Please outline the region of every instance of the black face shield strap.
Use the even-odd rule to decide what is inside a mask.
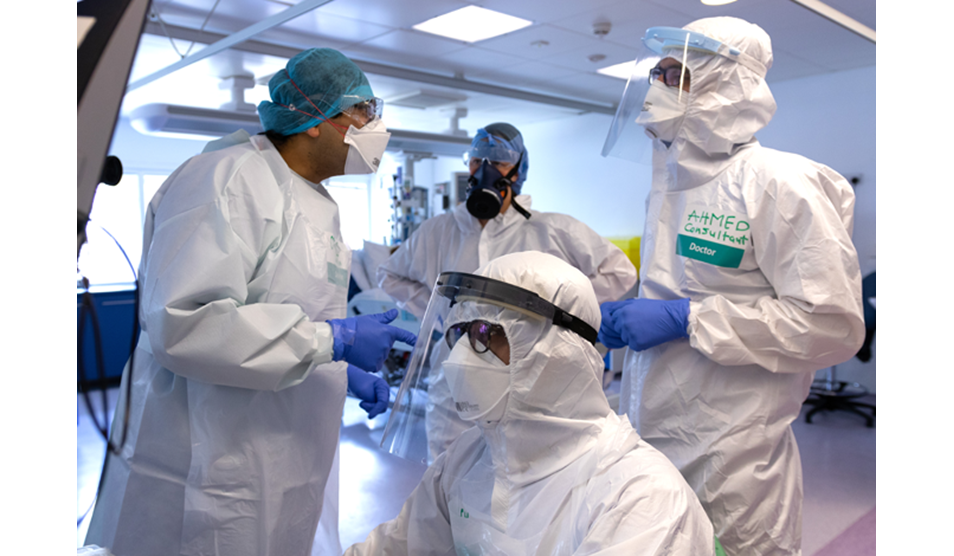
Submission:
[[[440,275],[436,284],[436,289],[439,294],[451,300],[452,307],[459,298],[483,300],[539,315],[550,321],[579,335],[593,345],[597,342],[598,332],[586,322],[545,300],[535,293],[502,281],[465,273],[445,272]]]

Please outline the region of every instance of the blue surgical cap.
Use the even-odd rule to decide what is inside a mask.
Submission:
[[[512,125],[505,123],[493,123],[477,131],[472,142],[472,147],[468,154],[472,158],[486,158],[496,161],[501,161],[514,164],[523,158],[517,171],[518,175],[517,179],[512,185],[513,194],[519,194],[526,179],[528,168],[528,153],[524,145],[521,133]]]
[[[288,61],[285,68],[275,74],[269,82],[271,101],[262,101],[257,108],[264,130],[271,130],[287,136],[299,133],[317,125],[327,118],[335,117],[350,106],[369,100],[374,96],[366,76],[356,64],[336,50],[328,48],[313,48],[299,53]]]

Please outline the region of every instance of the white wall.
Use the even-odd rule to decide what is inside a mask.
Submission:
[[[875,140],[875,67],[860,69],[770,84],[779,108],[770,125],[757,135],[763,145],[800,154],[830,166],[847,177],[860,176],[860,182],[855,188],[856,197],[854,237],[863,276],[876,269],[875,217],[876,185]],[[571,214],[604,236],[642,235],[645,215],[644,202],[650,186],[650,169],[644,166],[599,155],[612,117],[603,115],[589,114],[520,127],[530,154],[530,169],[524,192],[534,195],[534,209]],[[876,356],[869,363],[862,363],[854,358],[838,367],[838,379],[859,382],[874,392]]]

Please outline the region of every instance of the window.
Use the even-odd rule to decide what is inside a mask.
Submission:
[[[83,276],[88,278],[91,286],[108,287],[119,287],[132,285],[135,281],[142,250],[142,233],[145,209],[155,192],[167,176],[155,173],[133,172],[125,174],[117,186],[99,185],[96,191],[87,229],[87,242],[82,247],[78,261],[77,285]]]
[[[326,189],[339,207],[339,218],[342,237],[352,250],[362,249],[364,240],[370,240],[369,195],[368,176],[340,176],[329,179],[325,184]]]

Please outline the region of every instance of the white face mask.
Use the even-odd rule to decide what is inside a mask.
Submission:
[[[456,344],[443,364],[444,370],[458,414],[463,420],[482,421],[500,421],[506,409],[506,397],[510,390],[510,372],[508,367],[490,351],[480,354],[473,350],[467,338],[461,338]]]
[[[688,103],[688,93],[677,88],[667,86],[662,81],[653,81],[646,95],[642,109],[635,121],[638,124],[644,126],[649,136],[668,142],[672,142],[682,123]]]
[[[344,168],[345,174],[363,174],[376,173],[390,137],[383,122],[379,117],[359,129],[351,125],[345,135],[344,142],[350,146]]]

